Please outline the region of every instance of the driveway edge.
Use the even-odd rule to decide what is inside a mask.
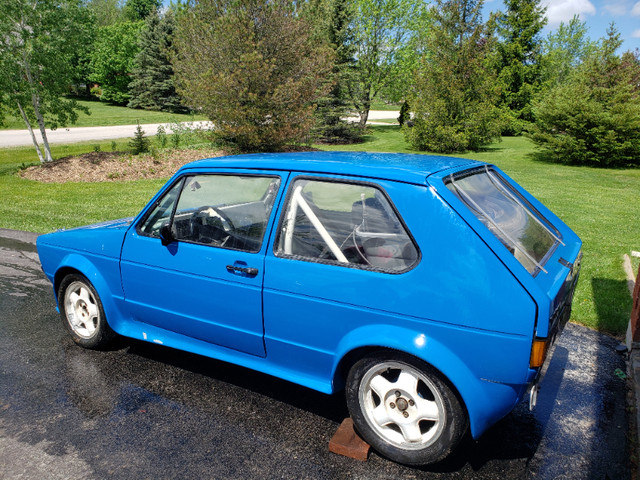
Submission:
[[[35,245],[37,237],[41,234],[25,231],[15,230],[0,228],[0,237],[19,241],[25,243],[29,243]]]

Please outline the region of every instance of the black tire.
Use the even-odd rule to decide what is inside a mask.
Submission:
[[[445,458],[456,446],[465,434],[468,424],[466,412],[459,397],[446,379],[436,370],[425,362],[401,352],[380,351],[363,358],[354,364],[348,375],[346,389],[347,405],[356,428],[364,440],[378,452],[391,460],[408,465],[425,465],[435,463]]]
[[[63,323],[75,343],[85,348],[92,349],[98,349],[107,346],[116,335],[107,322],[102,303],[94,287],[87,278],[79,274],[70,274],[63,278],[58,290],[58,299],[59,309]]]

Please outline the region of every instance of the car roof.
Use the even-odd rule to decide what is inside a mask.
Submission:
[[[479,162],[464,158],[417,154],[321,151],[310,152],[249,154],[211,158],[192,162],[182,167],[180,173],[186,170],[220,168],[273,170],[359,176],[373,178],[379,178],[425,185],[427,176],[439,171],[458,167],[479,165]]]

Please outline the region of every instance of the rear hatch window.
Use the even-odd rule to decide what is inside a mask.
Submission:
[[[562,239],[559,232],[516,190],[497,172],[487,165],[483,167],[451,175],[445,179],[445,184],[501,242],[532,275],[536,275],[541,270],[546,272],[544,265]]]

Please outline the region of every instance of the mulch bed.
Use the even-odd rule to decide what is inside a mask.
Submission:
[[[149,154],[133,155],[129,153],[115,152],[94,152],[62,158],[49,163],[29,167],[21,171],[19,175],[24,178],[45,183],[87,182],[114,181],[126,181],[142,179],[155,179],[166,178],[172,175],[183,165],[194,160],[222,156],[224,152],[217,150],[166,150],[158,153],[155,157]]]

